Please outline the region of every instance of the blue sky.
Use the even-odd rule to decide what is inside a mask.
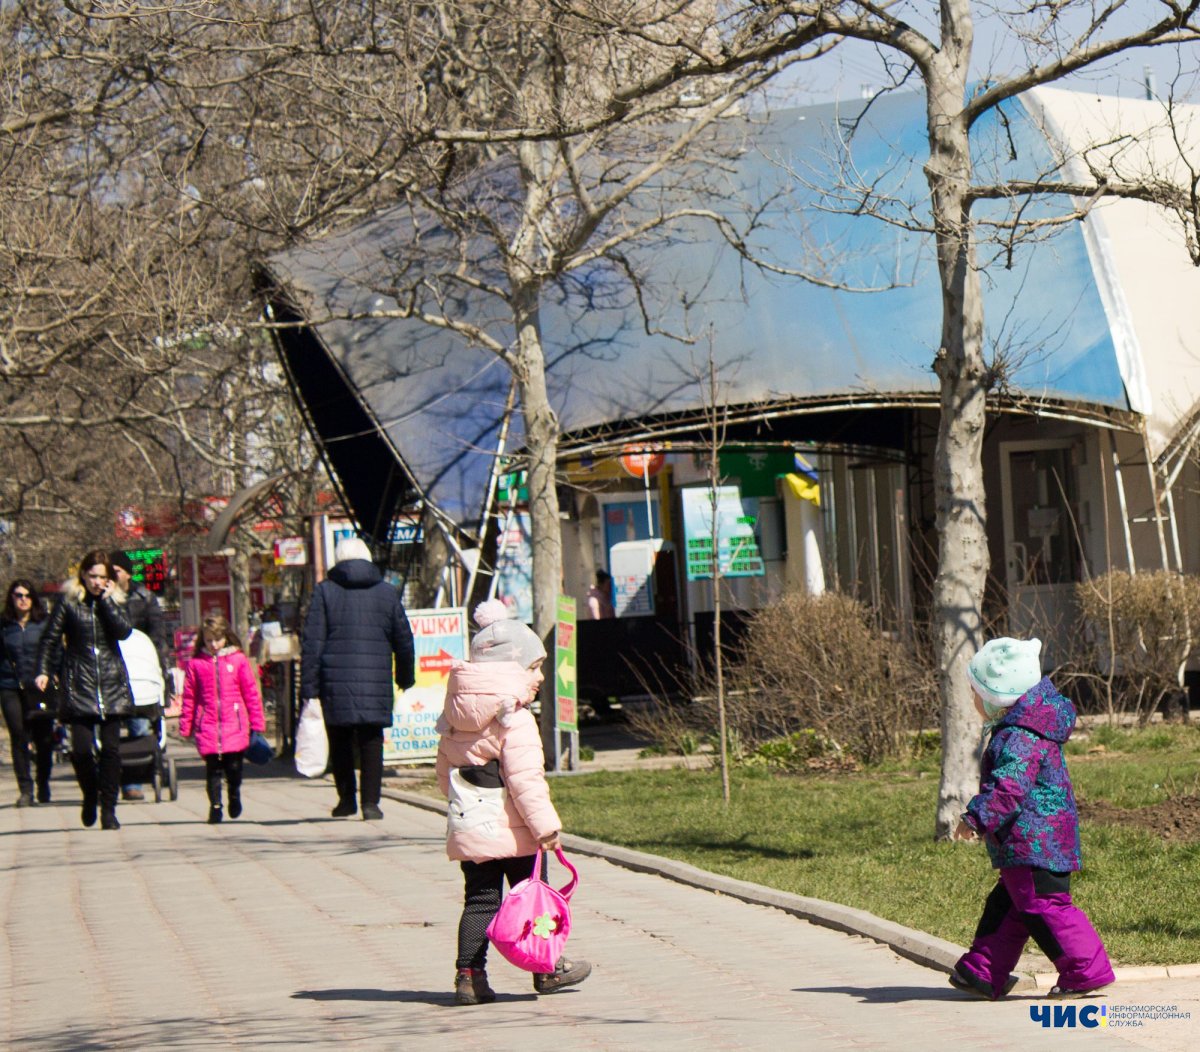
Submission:
[[[1200,102],[1200,44],[1133,50],[1059,82],[1058,86],[1110,95],[1144,98],[1147,67],[1150,71],[1159,97],[1164,99],[1174,86],[1174,97],[1187,101]],[[878,90],[890,81],[879,54],[873,46],[848,40],[822,59],[794,67],[771,88],[774,103],[782,105],[806,105],[862,96],[864,89]],[[1025,66],[1014,38],[995,15],[986,14],[986,6],[976,2],[975,80]],[[1158,16],[1163,7],[1154,0],[1132,0],[1121,24],[1113,27],[1117,31],[1127,31],[1132,24]],[[935,36],[923,15],[927,12],[936,13],[936,4],[924,0],[904,5],[909,22]],[[911,88],[919,87],[918,81],[911,81]]]

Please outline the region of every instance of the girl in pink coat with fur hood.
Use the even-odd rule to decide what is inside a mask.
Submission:
[[[498,599],[477,606],[474,617],[480,628],[470,647],[471,662],[454,662],[449,676],[445,706],[437,727],[440,737],[437,761],[438,782],[449,800],[447,847],[448,858],[459,861],[465,879],[464,908],[459,924],[455,1000],[460,1006],[495,1001],[486,973],[487,927],[499,908],[506,878],[510,887],[532,874],[537,849],[556,850],[562,823],[552,803],[544,772],[545,762],[538,724],[528,708],[544,679],[541,667],[547,655],[541,641],[526,625],[510,618],[508,608]],[[548,993],[583,981],[592,971],[589,962],[559,960],[553,973],[533,975],[537,993]]]
[[[242,812],[241,789],[244,754],[249,745],[251,731],[263,732],[265,728],[263,708],[256,675],[226,619],[221,614],[209,614],[204,619],[194,656],[187,664],[179,728],[180,737],[194,737],[197,750],[205,760],[208,797],[210,803],[209,824],[222,822],[222,774],[228,785],[230,817],[236,819]]]

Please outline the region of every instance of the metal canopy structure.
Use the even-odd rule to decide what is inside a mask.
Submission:
[[[627,268],[595,260],[545,290],[539,312],[551,396],[564,432],[564,452],[595,450],[632,437],[695,432],[706,402],[700,375],[712,354],[733,419],[751,421],[811,415],[825,420],[839,412],[938,404],[932,364],[940,329],[941,303],[931,238],[917,229],[928,220],[922,163],[927,152],[922,97],[912,94],[743,117],[722,125],[707,195],[695,208],[718,209],[736,226],[757,209],[762,222],[747,241],[756,260],[825,277],[823,286],[760,267],[740,256],[700,217],[680,221],[655,240],[626,247]],[[277,332],[281,357],[345,499],[364,529],[377,537],[398,503],[425,502],[456,523],[477,522],[494,459],[511,376],[498,357],[449,328],[397,316],[414,305],[474,324],[503,346],[514,340],[509,305],[480,287],[505,285],[497,244],[481,236],[462,242],[427,214],[397,206],[343,233],[269,260],[274,315],[301,323]],[[1123,232],[1140,237],[1135,260],[1104,222],[1121,204],[1029,244],[982,246],[989,353],[1004,367],[1006,408],[1125,427],[1138,415],[1154,413],[1156,371],[1145,362],[1163,349],[1144,345],[1140,316],[1153,310],[1157,332],[1176,319],[1171,355],[1194,354],[1186,382],[1169,381],[1189,411],[1200,336],[1182,322],[1189,303],[1148,303],[1124,290],[1130,276],[1162,262],[1162,221],[1149,242],[1146,219]],[[1071,132],[1097,129],[1074,113],[1113,110],[1113,101],[1041,89],[980,123],[973,131],[979,177],[1067,172]],[[497,170],[476,178],[467,196],[490,195],[501,228],[519,193],[511,171]],[[641,213],[688,200],[676,186],[640,198]],[[868,185],[885,200],[880,218],[859,215],[858,200]],[[863,430],[844,439],[879,445],[866,412],[857,413]],[[1033,202],[1025,217],[1061,211],[1059,202]],[[507,445],[519,449],[523,434],[518,410]],[[477,279],[470,286],[456,279],[455,267]]]
[[[276,300],[268,305],[268,313],[275,322],[295,326],[278,332],[276,343],[292,395],[303,413],[343,506],[352,512],[362,531],[378,541],[385,536],[395,509],[407,494],[407,478],[401,457],[355,385],[323,343],[317,329],[304,324],[285,301]]]

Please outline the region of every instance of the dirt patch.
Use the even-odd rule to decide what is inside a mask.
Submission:
[[[1184,796],[1141,808],[1122,808],[1103,801],[1083,802],[1079,805],[1080,816],[1084,820],[1130,827],[1148,832],[1168,842],[1200,841],[1200,796]]]

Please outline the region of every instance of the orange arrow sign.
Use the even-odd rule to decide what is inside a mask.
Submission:
[[[419,657],[418,662],[419,672],[448,673],[455,657],[439,647],[438,653],[431,655],[423,655]]]

